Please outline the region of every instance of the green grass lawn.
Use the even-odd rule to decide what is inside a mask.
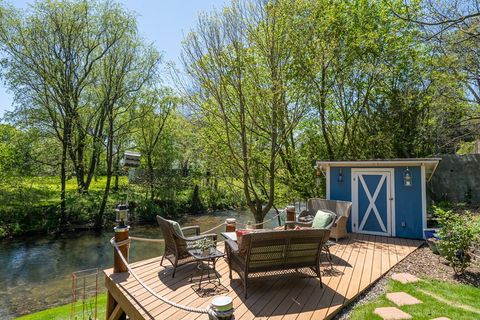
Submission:
[[[25,320],[43,320],[47,319],[52,320],[69,320],[71,311],[71,303],[66,305],[60,306],[23,316],[16,319]],[[105,293],[98,296],[97,305],[97,319],[104,319],[106,310],[106,302],[107,298]],[[83,319],[81,312],[81,309],[76,312],[77,319]],[[71,318],[75,320],[75,317]],[[79,307],[76,309],[80,309]]]
[[[51,230],[58,227],[60,219],[59,213],[60,201],[60,179],[56,177],[19,177],[9,176],[0,178],[0,220],[4,222],[0,227],[0,238],[6,236],[13,236],[25,233]],[[74,178],[68,180],[66,189],[67,215],[70,222],[75,225],[82,225],[93,221],[93,214],[98,208],[102,198],[107,177],[99,177],[92,181],[88,194],[78,195],[76,179]],[[115,203],[126,201],[128,177],[121,177],[119,183],[119,191],[111,192],[108,199],[107,208],[112,208]],[[112,214],[112,211],[105,214]]]
[[[22,206],[27,202],[36,205],[52,205],[60,203],[60,190],[61,186],[59,177],[4,177],[0,182],[0,206],[6,207],[11,206]],[[92,193],[102,193],[104,189],[107,177],[101,176],[97,180],[93,179],[89,191]],[[76,194],[77,186],[77,180],[73,177],[67,181],[66,189],[67,193]],[[119,182],[120,186],[126,186],[129,178],[121,176]],[[112,184],[113,187],[113,179]]]
[[[405,292],[424,302],[416,305],[398,307],[398,308],[414,317],[412,319],[433,319],[439,317],[447,317],[451,319],[480,319],[480,288],[476,288],[472,286],[456,284],[452,284],[435,280],[424,279],[416,283],[405,284],[392,280],[390,280],[387,286],[387,292]],[[356,307],[353,311],[350,319],[378,319],[382,319],[373,313],[376,307],[397,307],[394,303],[389,301],[384,294],[372,302]],[[435,298],[425,292],[433,294]]]

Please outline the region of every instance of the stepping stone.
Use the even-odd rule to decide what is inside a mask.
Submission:
[[[395,292],[393,293],[387,293],[386,295],[387,299],[391,301],[397,305],[397,306],[412,305],[419,304],[423,302],[414,297],[404,292]]]
[[[451,320],[449,318],[445,317],[438,317],[440,318],[431,319],[434,320]]]
[[[407,273],[394,273],[391,277],[392,279],[400,282],[403,284],[409,283],[413,283],[419,281],[419,278],[411,274]]]
[[[412,316],[395,307],[383,307],[379,308],[375,308],[374,313],[378,315],[384,320],[397,320],[408,319],[412,319]]]

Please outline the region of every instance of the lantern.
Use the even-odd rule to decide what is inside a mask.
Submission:
[[[412,175],[408,167],[407,167],[404,172],[403,176],[404,180],[404,186],[406,186],[408,187],[412,186]]]
[[[118,204],[115,210],[116,216],[116,222],[118,223],[119,227],[126,227],[125,222],[129,221],[128,220],[128,215],[129,211],[128,209],[128,205],[124,204]]]

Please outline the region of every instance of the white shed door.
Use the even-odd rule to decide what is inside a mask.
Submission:
[[[394,235],[393,218],[393,179],[394,173],[393,169],[352,169],[352,228],[354,232],[364,233],[368,234],[389,236]]]

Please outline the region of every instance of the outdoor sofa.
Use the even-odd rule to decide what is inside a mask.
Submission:
[[[245,299],[247,295],[249,280],[252,276],[260,276],[274,274],[281,274],[288,270],[297,272],[301,269],[306,269],[313,272],[319,279],[321,287],[323,287],[321,279],[320,268],[320,255],[323,245],[329,238],[330,230],[326,229],[304,229],[300,230],[273,230],[249,233],[242,236],[238,243],[227,238],[226,243],[230,279],[232,279],[232,270],[238,274],[243,284]]]

